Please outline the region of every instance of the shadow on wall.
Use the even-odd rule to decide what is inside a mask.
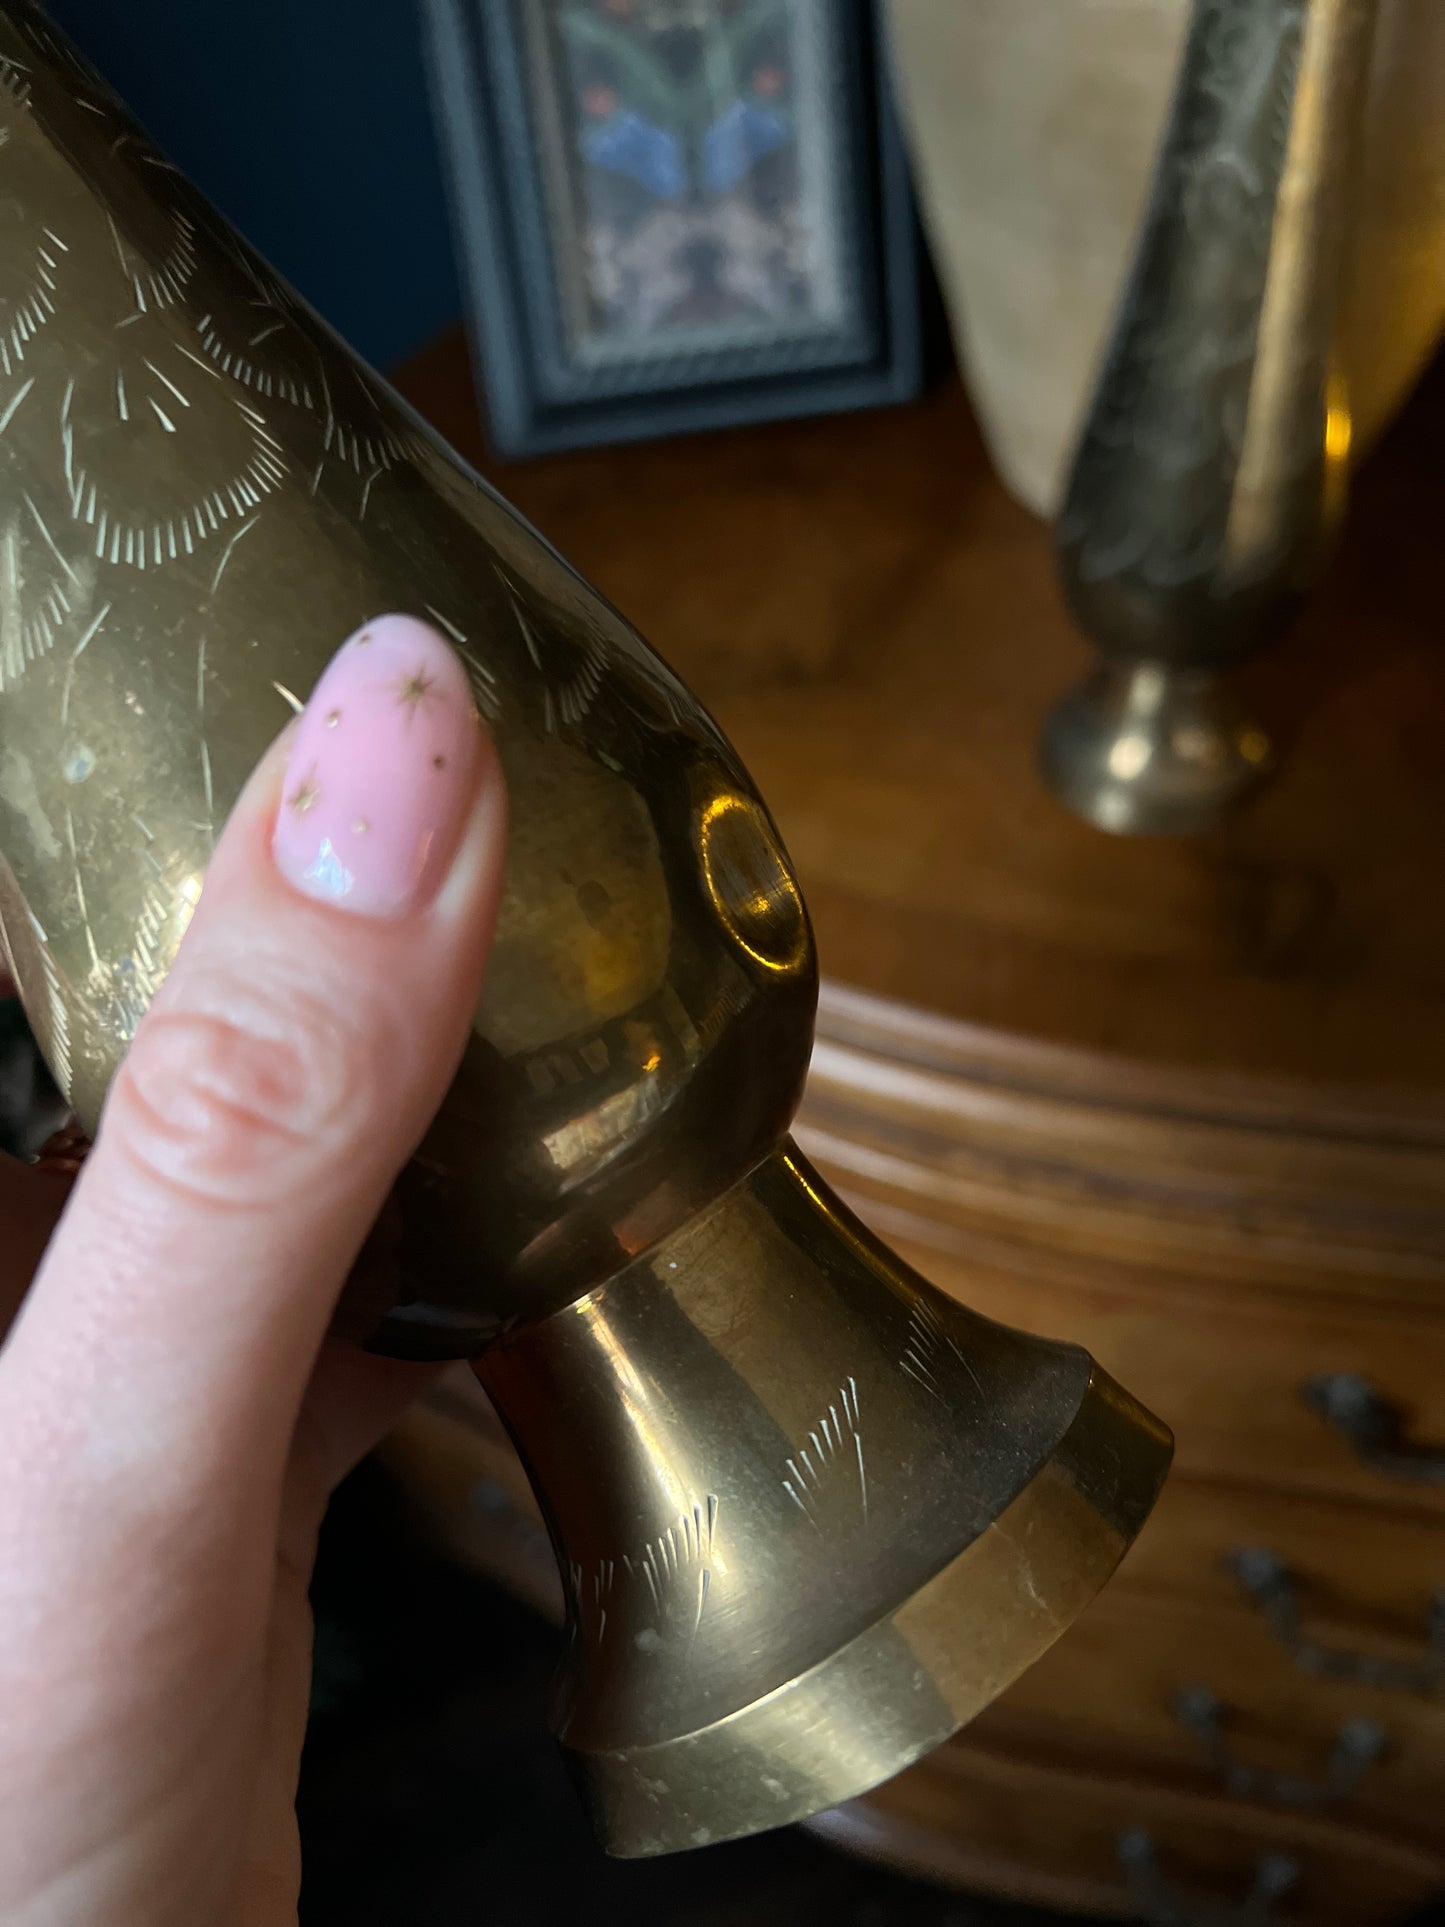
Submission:
[[[92,60],[156,140],[260,251],[368,360],[385,369],[460,319],[461,309],[439,163],[429,116],[416,0],[153,0],[45,0],[49,14]]]

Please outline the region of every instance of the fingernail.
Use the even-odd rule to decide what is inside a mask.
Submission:
[[[482,741],[466,673],[452,649],[433,628],[408,616],[386,615],[368,624],[347,640],[322,675],[301,717],[290,755],[271,847],[279,870],[296,889],[311,897],[372,917],[398,917],[425,905],[446,874],[473,797]]]

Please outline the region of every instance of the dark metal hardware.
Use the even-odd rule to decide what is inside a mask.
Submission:
[[[1184,1893],[1165,1881],[1159,1870],[1154,1843],[1146,1829],[1132,1829],[1120,1836],[1117,1853],[1127,1872],[1131,1896],[1148,1927],[1264,1927],[1275,1918],[1275,1903],[1298,1883],[1297,1863],[1284,1854],[1268,1854],[1257,1863],[1253,1887],[1240,1905]]]
[[[1189,1686],[1178,1692],[1174,1704],[1175,1715],[1198,1739],[1209,1763],[1215,1768],[1227,1792],[1237,1797],[1308,1810],[1319,1810],[1352,1794],[1365,1771],[1385,1752],[1386,1734],[1376,1722],[1365,1718],[1349,1718],[1339,1728],[1323,1776],[1315,1778],[1254,1767],[1236,1757],[1227,1735],[1225,1708],[1210,1690],[1201,1686]]]
[[[1304,1401],[1351,1441],[1360,1460],[1388,1477],[1423,1482],[1445,1483],[1445,1447],[1425,1444],[1406,1438],[1406,1414],[1365,1379],[1352,1372],[1336,1372],[1314,1376],[1301,1388]]]
[[[1265,1546],[1236,1548],[1227,1555],[1226,1563],[1241,1585],[1259,1607],[1296,1667],[1308,1675],[1388,1690],[1427,1695],[1445,1690],[1445,1587],[1435,1593],[1427,1619],[1425,1656],[1419,1661],[1398,1660],[1321,1644],[1308,1638],[1303,1628],[1294,1574],[1279,1554]]]

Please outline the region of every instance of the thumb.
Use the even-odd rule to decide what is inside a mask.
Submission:
[[[269,1505],[278,1493],[295,1418],[341,1285],[391,1184],[442,1100],[465,1046],[501,888],[505,808],[500,770],[456,656],[431,628],[392,615],[354,634],[329,665],[302,717],[252,778],[218,843],[190,930],[113,1083],[96,1141],[0,1362],[0,1454],[7,1466],[7,1523],[43,1524],[78,1510],[106,1543],[124,1545],[128,1528],[164,1519],[172,1555],[177,1520],[211,1510],[218,1492]]]

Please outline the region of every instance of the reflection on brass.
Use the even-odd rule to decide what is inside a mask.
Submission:
[[[774,836],[768,831],[760,802],[738,793],[709,796],[698,817],[698,854],[710,901],[732,940],[764,969],[787,976],[807,966],[811,939],[803,903]]]
[[[1105,664],[1051,715],[1042,745],[1045,775],[1060,798],[1099,827],[1115,832],[1190,833],[1212,825],[1272,768],[1271,742],[1220,673],[1260,651],[1286,626],[1308,587],[1342,500],[1351,442],[1350,406],[1334,364],[1346,247],[1377,0],[1195,0],[1181,76],[1134,265],[1074,465],[1057,531],[1063,585],[1071,609]]]
[[[834,1201],[786,1138],[809,1055],[817,977],[807,917],[784,849],[736,756],[686,690],[611,609],[353,359],[144,142],[114,101],[28,5],[0,5],[0,848],[5,946],[51,1070],[87,1126],[186,926],[218,827],[256,758],[310,689],[334,645],[372,614],[398,608],[433,620],[456,640],[503,759],[513,807],[509,883],[492,969],[457,1085],[375,1227],[337,1317],[341,1332],[394,1355],[476,1358],[547,1510],[569,1594],[571,1637],[560,1726],[610,1849],[647,1854],[783,1824],[870,1787],[943,1738],[1035,1658],[1100,1586],[1143,1521],[1168,1463],[1168,1435],[1080,1352],[981,1321],[917,1279]]]

